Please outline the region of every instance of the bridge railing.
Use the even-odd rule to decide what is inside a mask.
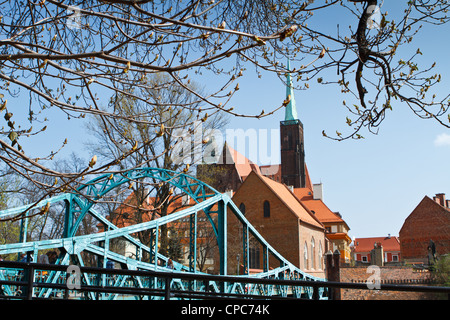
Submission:
[[[42,299],[49,298],[70,299],[88,299],[97,300],[117,298],[118,294],[123,299],[127,298],[146,299],[231,299],[235,298],[268,299],[284,299],[293,298],[316,299],[327,299],[326,290],[315,281],[286,280],[273,278],[269,279],[261,279],[252,277],[211,275],[168,270],[164,272],[158,271],[118,269],[110,269],[86,267],[77,267],[79,271],[78,280],[78,288],[70,279],[74,274],[68,271],[69,266],[59,265],[4,261],[0,265],[0,286],[2,290],[0,294],[0,299]]]
[[[330,288],[341,289],[363,289],[370,290],[366,284],[358,283],[347,283],[327,281],[313,281],[281,279],[263,279],[239,276],[227,276],[195,274],[184,272],[166,272],[80,267],[80,282],[74,285],[70,280],[72,274],[67,271],[69,266],[3,261],[0,265],[0,299],[26,299],[26,300],[51,298],[56,299],[108,299],[119,296],[124,298],[149,299],[258,299],[333,299],[329,295],[334,291]],[[450,287],[425,286],[390,284],[381,284],[379,290],[444,293],[450,296]],[[41,276],[43,272],[52,273],[59,273],[59,277],[54,277],[52,281],[45,281],[46,277]],[[128,280],[129,286],[123,285]],[[8,278],[8,274],[14,276]]]

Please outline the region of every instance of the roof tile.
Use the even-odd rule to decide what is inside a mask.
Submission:
[[[359,238],[355,238],[354,242],[354,246],[355,252],[370,252],[374,247],[374,243],[381,243],[384,251],[400,251],[400,241],[398,237],[394,236],[388,237],[379,237]]]

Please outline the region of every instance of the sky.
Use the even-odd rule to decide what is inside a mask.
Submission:
[[[309,90],[295,90],[295,97],[298,115],[304,126],[306,162],[312,183],[323,183],[325,204],[333,211],[338,211],[350,227],[350,237],[362,237],[397,236],[404,221],[425,196],[433,197],[437,193],[446,193],[450,199],[450,130],[431,120],[419,119],[405,104],[393,103],[393,109],[381,126],[378,135],[362,132],[365,139],[359,140],[333,141],[322,136],[322,130],[332,133],[346,128],[345,118],[348,114],[342,103],[344,97],[337,86],[324,86],[311,81]],[[262,109],[270,110],[280,105],[285,98],[285,87],[275,75],[264,73],[260,79],[254,73],[248,72],[239,82],[240,88],[228,106],[236,106],[247,113],[259,114]],[[92,156],[83,145],[88,138],[83,122],[76,120],[66,121],[65,115],[48,113],[50,122],[45,136],[47,140],[43,141],[38,137],[29,139],[24,146],[26,150],[47,149],[62,144],[66,137],[69,142],[63,153],[80,152],[87,160]],[[450,84],[450,64],[447,53],[450,48],[449,42],[435,35],[450,34],[450,24],[439,27],[428,27],[423,34],[419,34],[411,45],[403,49],[407,54],[414,53],[419,46],[423,54],[420,62],[427,66],[437,61],[437,69],[442,74],[443,80],[437,93],[443,95],[447,92]],[[273,164],[280,163],[279,134],[279,124],[284,118],[284,108],[271,116],[259,119],[231,118],[227,129],[260,130],[269,134],[268,139],[273,138],[274,144],[269,146],[270,159],[247,154],[247,150],[238,150],[260,165],[268,164],[267,160]],[[323,19],[322,23],[337,23],[332,19]],[[393,9],[383,4],[381,10]],[[214,78],[208,78],[206,82],[215,82]],[[291,63],[291,68],[297,67]]]
[[[334,141],[322,136],[322,130],[332,133],[346,129],[345,119],[348,114],[342,103],[344,97],[337,86],[324,86],[311,81],[309,90],[295,90],[295,97],[298,115],[304,126],[306,162],[312,183],[323,183],[325,204],[333,211],[339,212],[350,227],[349,236],[358,238],[367,237],[398,236],[404,221],[425,196],[432,198],[436,193],[445,193],[450,199],[450,129],[446,128],[434,121],[421,119],[414,114],[406,104],[393,103],[393,111],[389,113],[376,135],[361,131],[365,139],[359,140]],[[442,74],[443,79],[436,91],[437,96],[447,96],[450,85],[450,63],[448,59],[449,41],[438,40],[437,34],[450,34],[450,24],[438,27],[427,25],[409,46],[401,49],[409,56],[419,48],[423,54],[418,61],[423,68],[437,62],[437,72]],[[279,105],[280,101],[285,98],[285,86],[273,75],[264,75],[261,79],[251,77],[240,83],[240,90],[234,103],[258,114],[261,109],[269,110]],[[279,122],[284,119],[284,110],[279,110],[272,116],[262,119],[232,119],[229,128],[266,129],[279,137]],[[279,146],[273,146],[272,163],[279,163]],[[236,145],[237,149],[259,164],[263,164],[245,151]],[[394,10],[395,8],[384,5],[380,10]],[[291,63],[291,68],[297,67]]]

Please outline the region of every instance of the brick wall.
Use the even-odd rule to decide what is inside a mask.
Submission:
[[[425,293],[415,292],[388,291],[382,290],[365,290],[343,289],[342,288],[341,293],[342,300],[412,300],[433,299],[433,295]],[[415,284],[422,285],[428,281],[429,277],[429,272],[425,271],[420,272],[409,267],[397,266],[393,267],[380,267],[380,276],[381,284],[385,283],[402,284],[414,285]],[[351,282],[364,283],[374,274],[367,271],[367,267],[341,267],[340,272],[340,282]]]

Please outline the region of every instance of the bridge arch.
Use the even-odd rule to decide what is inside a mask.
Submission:
[[[280,262],[280,267],[274,270],[265,269],[255,277],[291,277],[297,279],[316,281],[322,280],[309,275],[298,269],[283,257],[261,236],[227,194],[223,194],[201,181],[184,173],[156,168],[138,168],[132,170],[103,175],[87,182],[78,188],[76,193],[67,193],[41,201],[37,204],[0,211],[0,219],[27,210],[34,210],[49,203],[61,202],[65,204],[64,218],[65,226],[63,237],[59,239],[55,239],[0,245],[0,254],[25,252],[33,253],[36,262],[38,251],[53,248],[62,248],[64,253],[57,262],[64,265],[71,263],[75,260],[79,265],[83,266],[82,252],[88,252],[102,258],[104,268],[107,260],[112,260],[129,269],[152,270],[160,270],[166,266],[158,266],[158,261],[168,262],[168,258],[158,253],[158,230],[162,225],[188,218],[190,225],[190,250],[188,266],[175,262],[174,266],[177,271],[190,272],[197,272],[195,265],[196,261],[197,214],[200,210],[205,213],[213,228],[219,251],[220,275],[227,275],[227,211],[237,217],[242,225],[243,235],[243,255],[244,275],[248,275],[248,238],[250,234],[264,247],[264,264],[268,265],[269,254]],[[119,228],[95,210],[95,204],[108,193],[126,183],[139,182],[144,179],[150,179],[152,184],[167,184],[176,190],[189,196],[196,204],[187,208],[157,219],[137,224]],[[148,261],[143,261],[140,257],[132,258],[124,256],[109,250],[109,241],[117,237],[122,237],[134,245],[139,252],[146,251],[152,258]],[[105,231],[92,234],[76,235],[82,220],[89,214],[106,226]],[[155,235],[154,241],[148,246],[135,239],[132,235],[143,230],[151,230]]]

